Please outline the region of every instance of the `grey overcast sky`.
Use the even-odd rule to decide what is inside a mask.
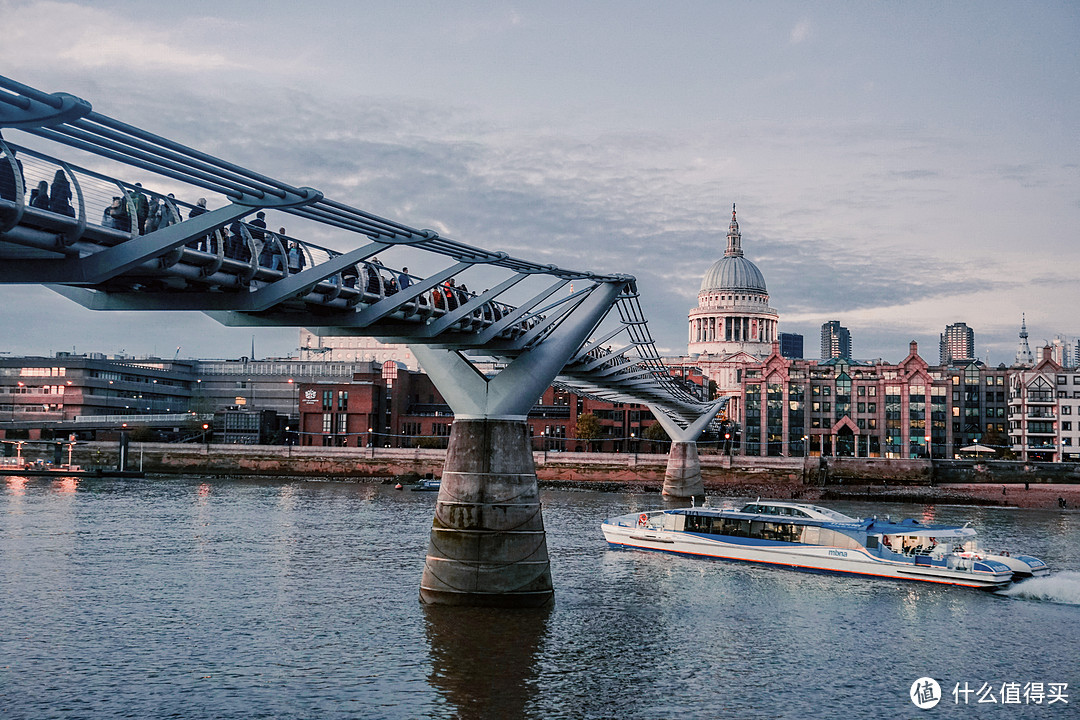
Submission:
[[[851,330],[856,357],[898,361],[916,339],[925,358],[937,361],[937,337],[947,323],[963,321],[975,329],[978,355],[995,364],[1013,360],[1021,314],[1025,312],[1033,348],[1058,335],[1080,335],[1080,51],[1080,4],[1073,2],[558,2],[289,2],[224,0],[51,2],[1,1],[0,73],[44,90],[69,92],[90,101],[98,111],[373,212],[491,249],[577,268],[635,274],[660,352],[685,353],[687,317],[706,269],[722,255],[731,203],[737,203],[745,253],[763,270],[782,331],[805,334],[807,355],[816,356],[820,323],[835,318]],[[213,357],[248,355],[252,331],[224,328],[198,313],[91,313],[41,287],[3,287],[0,349],[16,354],[86,351]],[[255,332],[257,355],[287,355],[298,343],[295,329]]]

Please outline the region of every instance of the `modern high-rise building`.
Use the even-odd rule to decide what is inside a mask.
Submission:
[[[836,320],[823,323],[821,330],[821,359],[842,358],[852,358],[851,333]]]
[[[1074,353],[1075,344],[1070,342],[1066,337],[1059,334],[1054,337],[1050,344],[1052,359],[1064,368],[1077,367],[1077,359]]]
[[[782,333],[779,334],[780,352],[782,357],[797,359],[803,359],[804,338],[801,334],[793,333]]]
[[[975,359],[974,331],[963,322],[947,325],[944,332],[940,337],[940,356],[939,365],[949,365],[956,361],[966,361]]]

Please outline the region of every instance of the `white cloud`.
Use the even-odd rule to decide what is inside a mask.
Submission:
[[[792,29],[790,35],[790,43],[793,45],[801,44],[810,38],[812,34],[812,28],[810,22],[804,19],[799,21]]]
[[[40,69],[43,65],[51,71],[101,70],[143,76],[162,70],[174,73],[240,70],[245,64],[227,56],[201,39],[200,35],[146,22],[145,18],[133,19],[120,13],[74,3],[56,2],[40,2],[26,3],[10,1],[0,5],[3,11],[4,42],[0,46],[0,62],[8,68]]]

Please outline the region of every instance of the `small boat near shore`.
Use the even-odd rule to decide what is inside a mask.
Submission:
[[[900,521],[855,518],[815,505],[774,500],[760,500],[735,508],[697,507],[634,513],[606,519],[601,527],[609,545],[780,566],[804,571],[882,577],[994,590],[1029,577],[1045,575],[1050,571],[1042,560],[1025,555],[987,553],[979,548],[976,530],[967,526],[927,525],[910,518]]]
[[[411,488],[412,491],[436,491],[440,490],[441,484],[441,478],[425,478],[418,481]]]

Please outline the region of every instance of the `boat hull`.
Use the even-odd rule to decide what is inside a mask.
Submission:
[[[991,590],[1005,588],[1012,580],[1012,572],[980,572],[893,562],[874,557],[867,550],[805,545],[761,545],[728,541],[720,537],[704,537],[697,534],[642,527],[633,527],[605,522],[602,527],[605,538],[610,546],[778,566],[800,571],[905,580]]]

